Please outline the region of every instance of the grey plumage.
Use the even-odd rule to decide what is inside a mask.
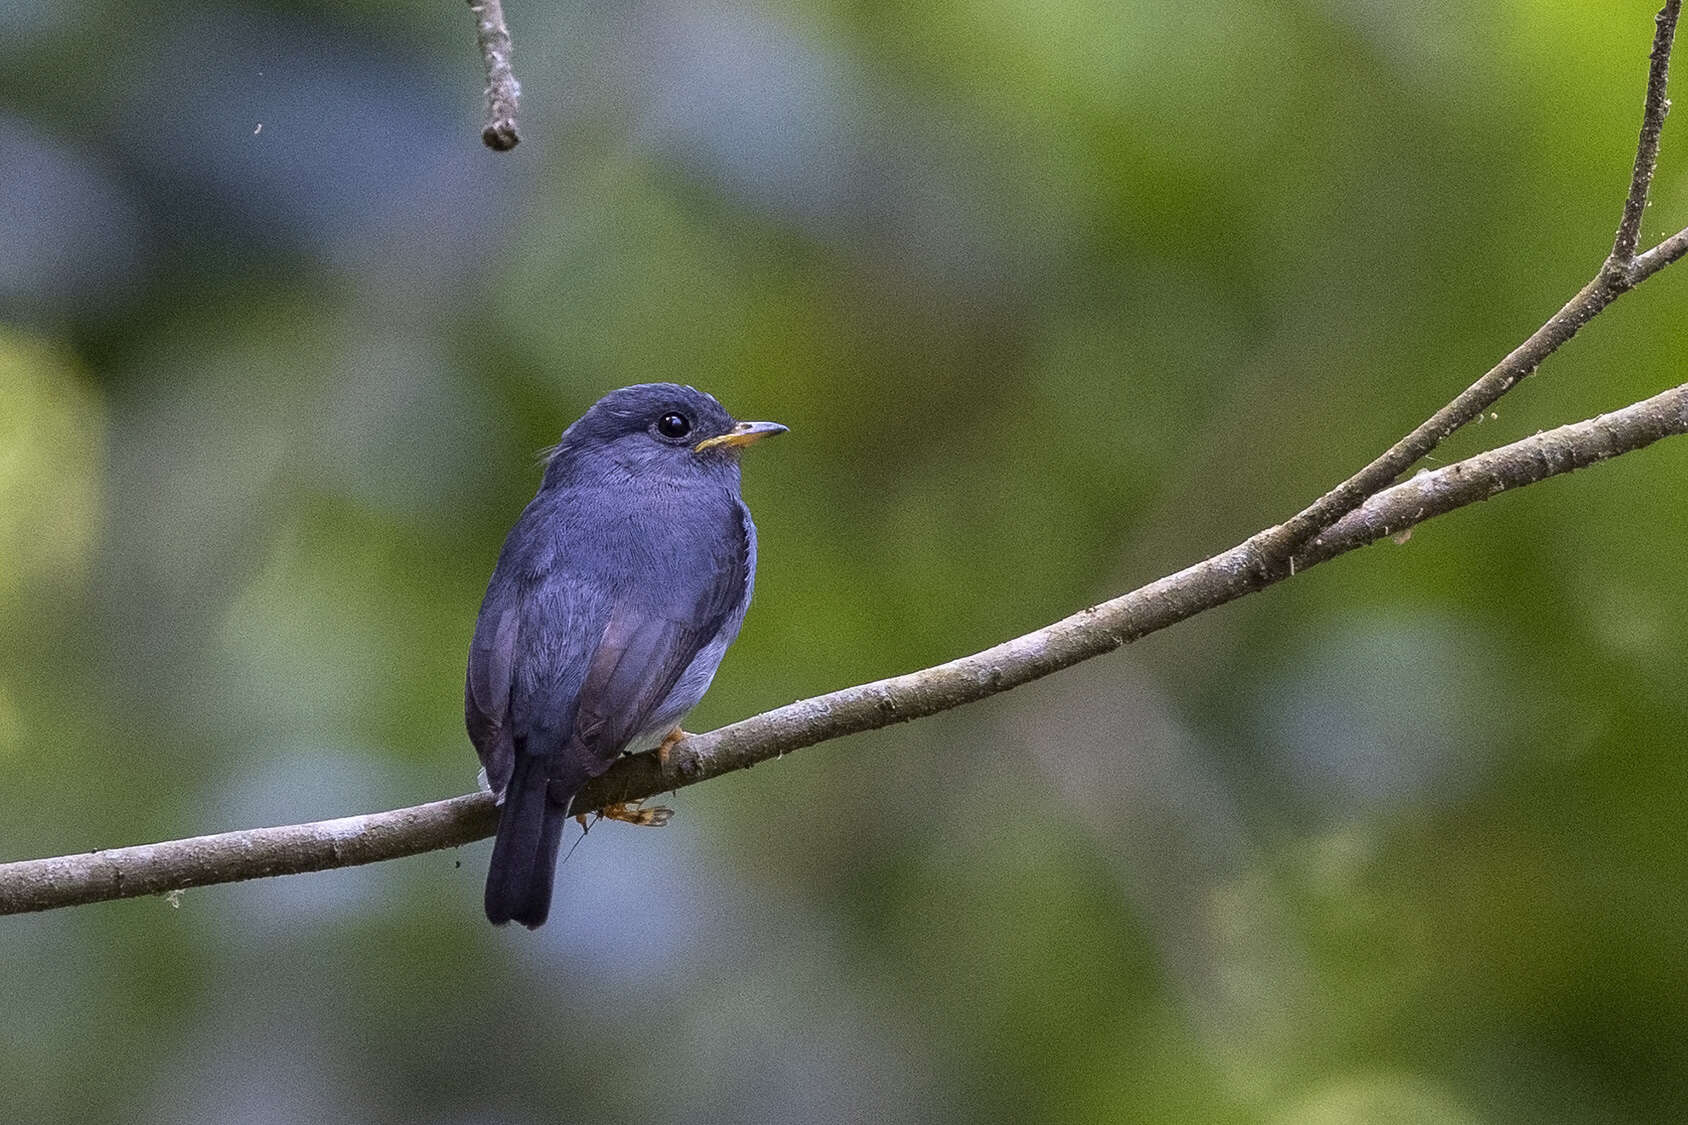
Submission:
[[[738,449],[761,436],[784,429],[771,423],[736,423],[711,396],[675,384],[646,384],[611,392],[568,429],[549,459],[541,486],[506,540],[483,602],[470,652],[466,686],[466,722],[489,782],[503,804],[486,890],[487,917],[537,927],[547,918],[558,847],[575,793],[625,750],[655,743],[703,696],[751,601],[756,559],[756,529],[739,495]]]

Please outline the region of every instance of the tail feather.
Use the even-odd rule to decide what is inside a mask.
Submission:
[[[546,922],[552,898],[554,874],[568,810],[548,799],[549,780],[543,758],[520,754],[505,794],[485,889],[485,909],[488,919],[496,925],[513,920],[533,930]]]

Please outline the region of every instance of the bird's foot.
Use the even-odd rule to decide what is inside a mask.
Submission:
[[[642,807],[642,805],[617,802],[598,810],[597,818],[618,821],[641,827],[666,827],[674,813],[673,809],[661,806]],[[575,817],[584,831],[588,827],[585,815]]]
[[[663,772],[667,773],[670,754],[673,747],[683,740],[692,736],[677,725],[664,738],[658,747],[659,763]]]

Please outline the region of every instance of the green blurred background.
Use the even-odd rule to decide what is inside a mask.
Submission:
[[[945,0],[935,3],[510,0],[526,139],[510,156],[479,145],[480,66],[464,4],[7,0],[0,33],[0,858],[21,858],[394,807],[467,791],[476,764],[461,725],[461,671],[477,604],[502,538],[539,479],[533,456],[605,389],[639,380],[680,379],[794,431],[748,458],[745,489],[762,531],[756,606],[691,729],[978,649],[1207,555],[1288,514],[1417,422],[1522,339],[1594,272],[1609,241],[1633,156],[1653,2]],[[1686,441],[1472,508],[1005,698],[818,749],[680,794],[667,832],[601,825],[561,868],[558,916],[540,933],[490,929],[479,913],[486,844],[377,866],[0,920],[0,1118],[21,1122],[1593,1122],[1681,1120],[1688,1105],[1688,705],[1680,661],[1688,628]],[[1680,383],[1688,267],[1627,298],[1437,458],[1444,461]],[[1646,239],[1688,223],[1688,122],[1670,125]]]

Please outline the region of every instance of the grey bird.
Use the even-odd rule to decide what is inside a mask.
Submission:
[[[485,914],[495,925],[514,920],[535,929],[548,917],[561,836],[578,791],[626,751],[681,737],[677,723],[704,695],[751,602],[756,562],[756,530],[740,494],[739,452],[750,444],[787,429],[774,422],[737,422],[712,396],[682,385],[655,383],[627,387],[607,394],[565,431],[549,458],[540,488],[506,539],[480,610],[469,656],[465,697],[466,724],[491,789],[502,805],[485,891]]]

